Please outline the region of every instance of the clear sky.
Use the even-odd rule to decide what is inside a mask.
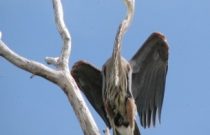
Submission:
[[[130,59],[146,39],[152,32],[157,31],[164,33],[167,38],[170,47],[169,68],[167,77],[166,90],[162,114],[162,122],[154,128],[141,130],[143,135],[210,135],[210,129],[210,69],[210,0],[136,0],[136,10],[133,22],[124,39],[122,49],[124,58]],[[64,93],[55,85],[39,77],[30,78],[31,74],[19,69],[0,57],[0,135],[82,135],[82,131],[73,111]],[[55,26],[51,0],[0,0],[0,30],[3,34],[3,40],[10,48],[24,57],[44,63],[45,56],[58,56],[62,46],[62,42]],[[113,43],[117,28],[125,13],[125,8],[121,0],[62,0],[64,7],[66,24],[70,30],[72,37],[72,53],[70,59],[70,67],[77,61],[81,59],[88,61],[100,68],[112,52]],[[106,127],[95,111],[91,108],[93,115],[101,130]]]

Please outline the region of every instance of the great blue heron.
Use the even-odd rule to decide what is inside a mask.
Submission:
[[[134,0],[125,0],[128,10],[128,14],[121,24],[115,39],[115,43],[112,55],[110,59],[104,64],[102,71],[101,71],[90,64],[86,62],[82,61],[77,62],[73,67],[71,72],[81,90],[83,91],[87,98],[106,123],[106,125],[113,128],[114,134],[120,135],[127,134],[132,135],[135,128],[134,135],[139,135],[140,133],[136,124],[135,123],[135,119],[136,107],[140,117],[140,121],[142,126],[146,128],[151,126],[151,124],[155,125],[157,114],[157,110],[160,119],[161,112],[164,94],[166,76],[167,72],[168,62],[168,46],[165,38],[162,34],[158,33],[154,33],[147,39],[143,45],[137,52],[132,59],[128,62],[120,55],[120,51],[122,38],[125,32],[131,21],[133,15],[134,7]]]
[[[113,52],[111,58],[107,60],[107,62],[103,65],[102,72],[102,79],[103,83],[102,88],[102,97],[105,109],[106,114],[113,129],[114,135],[133,135],[135,124],[136,106],[135,101],[133,97],[131,89],[132,69],[130,65],[121,55],[121,45],[122,39],[131,21],[133,15],[134,9],[134,0],[125,0],[126,6],[127,4],[128,13],[126,17],[122,22],[120,26],[116,36],[115,41]]]

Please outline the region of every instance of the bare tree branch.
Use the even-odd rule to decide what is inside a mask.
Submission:
[[[63,11],[62,7],[61,0],[53,0],[53,4],[56,24],[59,32],[63,40],[64,44],[62,50],[62,52],[60,56],[56,58],[48,57],[46,57],[46,61],[48,64],[52,64],[58,67],[58,70],[52,69],[38,62],[27,59],[17,54],[7,47],[7,45],[2,41],[1,36],[1,31],[0,34],[0,56],[4,57],[7,60],[18,67],[31,73],[34,75],[37,75],[42,77],[56,84],[64,91],[67,96],[69,101],[72,106],[77,117],[80,122],[80,125],[85,135],[100,135],[99,130],[88,108],[75,81],[71,75],[69,71],[69,67],[68,65],[71,48],[71,37],[69,32],[66,26],[65,25],[63,17]]]
[[[57,26],[57,28],[64,42],[64,46],[63,46],[61,55],[60,55],[59,59],[55,58],[53,61],[53,58],[46,57],[46,59],[47,63],[56,65],[55,64],[57,63],[58,67],[59,67],[64,70],[69,72],[69,66],[68,68],[69,59],[71,48],[71,37],[69,32],[66,26],[64,21],[64,17],[63,8],[60,0],[53,0],[53,5],[55,17],[55,21]]]
[[[29,60],[23,57],[22,57],[11,50],[10,50],[4,42],[0,40],[0,55],[9,61],[13,64],[20,68],[29,72],[35,75],[38,75],[43,77],[53,82],[55,82],[57,78],[57,72],[55,72],[51,69],[42,64],[35,61]]]

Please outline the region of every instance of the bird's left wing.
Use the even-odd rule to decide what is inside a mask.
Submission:
[[[85,95],[91,104],[98,113],[102,118],[108,127],[110,127],[110,124],[106,115],[103,103],[102,96],[102,78],[101,71],[90,64],[86,62],[82,61],[77,61],[79,62],[75,63],[71,71],[71,73],[77,83],[79,87]]]

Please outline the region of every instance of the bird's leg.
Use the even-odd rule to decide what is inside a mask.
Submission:
[[[129,122],[132,129],[133,129],[135,125],[134,124],[136,123],[134,123],[136,112],[136,107],[135,102],[133,98],[128,98],[126,104],[126,108],[127,118]]]

